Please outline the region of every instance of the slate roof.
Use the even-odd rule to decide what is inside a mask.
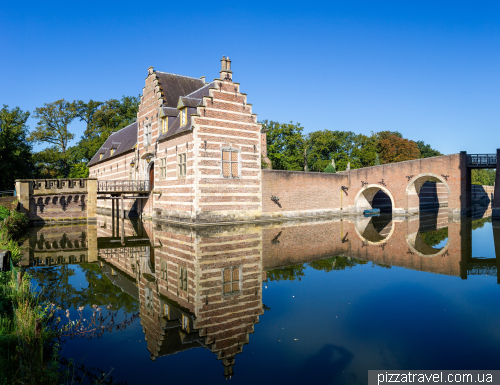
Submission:
[[[188,107],[186,125],[180,127],[180,116],[175,115],[177,117],[169,127],[167,132],[160,135],[157,140],[160,141],[184,131],[190,130],[192,125],[191,120],[191,114],[197,114],[196,106],[201,105],[203,96],[209,96],[209,88],[215,87],[215,83],[213,82],[204,85],[200,88],[196,90],[185,96],[178,96],[178,103],[176,106],[181,104]]]
[[[181,96],[179,99],[178,103],[177,108],[184,107],[196,107],[202,104],[202,100],[201,99],[186,97]]]
[[[185,96],[203,87],[205,84],[203,80],[195,78],[158,71],[156,71],[157,77],[163,91],[164,99],[164,106],[176,108],[180,96]]]
[[[137,122],[135,122],[130,125],[116,132],[112,133],[94,156],[87,165],[88,167],[98,163],[103,162],[110,159],[118,156],[128,151],[133,150],[137,142]],[[110,157],[110,148],[115,149],[114,154]],[[102,159],[98,159],[101,153],[103,153]]]
[[[168,131],[166,133],[162,133],[158,138],[157,140],[159,141],[179,133],[181,132],[190,130],[192,125],[191,120],[191,114],[196,114],[197,110],[196,108],[187,107],[187,116],[186,123],[184,126],[180,126],[180,116],[177,117],[172,124],[168,127]]]
[[[166,116],[175,117],[179,115],[179,111],[177,108],[169,107],[162,107],[162,111],[164,116]]]

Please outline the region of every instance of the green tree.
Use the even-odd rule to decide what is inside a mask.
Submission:
[[[67,177],[70,169],[69,158],[67,153],[69,142],[74,138],[73,134],[69,132],[68,125],[74,120],[74,113],[69,102],[62,99],[52,103],[45,103],[43,107],[37,108],[34,115],[35,118],[39,119],[36,129],[32,131],[28,139],[35,143],[47,143],[51,145],[46,154],[42,156],[45,161],[52,162],[52,164],[62,176]]]
[[[6,105],[4,105],[0,112],[0,190],[2,191],[15,189],[15,179],[29,178],[33,175],[34,167],[32,157],[32,148],[30,144],[27,140],[28,130],[26,123],[29,116],[29,112],[24,112],[18,107],[11,109]]]
[[[471,180],[472,184],[483,185],[493,186],[495,184],[496,170],[490,169],[472,169],[471,172]]]
[[[324,172],[331,173],[336,173],[336,171],[335,167],[331,164],[329,164],[324,170]]]
[[[350,161],[352,169],[369,166],[373,165],[376,157],[376,143],[373,137],[369,137],[364,135],[351,132],[323,130],[313,132],[308,135],[306,143],[307,149],[307,160],[309,168],[313,171],[323,171],[327,165],[331,163],[331,159],[334,159],[337,170],[345,170]]]
[[[140,102],[140,97],[128,96],[123,96],[121,100],[113,99],[104,102],[100,102],[91,100],[86,103],[81,100],[75,101],[71,104],[71,108],[74,112],[75,116],[86,123],[86,129],[78,144],[76,146],[80,155],[78,162],[89,162],[112,133],[117,131],[131,124],[136,120]]]
[[[273,169],[280,170],[293,170],[298,171],[303,170],[304,164],[304,138],[302,134],[303,129],[298,122],[296,125],[291,122],[287,124],[283,124],[272,121],[265,120],[261,122],[263,128],[267,133],[267,143],[268,157],[272,163]]]
[[[417,141],[416,143],[421,155],[421,158],[425,158],[439,156],[443,155],[443,154],[436,150],[432,149],[430,145],[425,143],[424,141]]]

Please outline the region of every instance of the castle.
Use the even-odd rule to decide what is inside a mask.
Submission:
[[[125,210],[139,211],[155,217],[186,222],[216,222],[258,217],[262,212],[261,162],[270,163],[266,154],[266,136],[252,111],[252,105],[247,102],[247,95],[240,92],[240,85],[232,80],[231,59],[223,56],[219,79],[207,83],[204,77],[196,78],[157,71],[150,67],[145,81],[136,122],[111,135],[88,164],[90,177],[99,180],[114,180],[149,181],[151,193],[147,200],[135,202],[127,201]],[[111,200],[99,201],[98,210],[109,212]]]

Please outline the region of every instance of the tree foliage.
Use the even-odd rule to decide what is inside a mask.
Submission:
[[[136,119],[140,101],[140,97],[128,96],[123,96],[121,100],[113,99],[103,102],[94,101],[84,102],[80,100],[75,101],[70,105],[75,117],[86,123],[86,129],[77,146],[79,158],[76,163],[85,162],[89,162],[111,134],[133,123]]]
[[[292,123],[284,124],[273,121],[265,120],[261,122],[263,128],[267,133],[267,140],[268,158],[271,160],[273,169],[282,170],[293,170],[298,171],[303,170],[304,164],[304,138],[302,134],[303,128],[299,123],[295,124]]]
[[[32,158],[32,146],[27,140],[28,131],[27,120],[30,114],[22,110],[18,107],[11,109],[5,104],[0,111],[0,191],[11,190],[15,188],[15,179],[29,178],[32,176],[34,169]]]
[[[51,146],[43,157],[44,160],[59,164],[64,177],[68,177],[70,165],[67,152],[69,143],[75,136],[68,130],[68,126],[74,118],[74,114],[71,107],[71,104],[63,99],[51,103],[45,103],[43,107],[36,108],[34,117],[39,119],[36,129],[32,131],[28,139],[35,143],[45,143]]]
[[[345,170],[349,161],[351,164],[351,168],[367,167],[373,165],[376,157],[376,144],[373,137],[369,137],[361,134],[356,134],[352,132],[323,130],[313,132],[308,135],[306,140],[307,152],[307,160],[308,166],[311,171],[323,171],[333,158],[335,160],[336,170]]]
[[[378,151],[381,163],[385,164],[405,161],[410,160],[419,159],[421,155],[416,142],[402,138],[401,134],[398,135],[388,131],[378,133]]]
[[[432,149],[430,145],[425,143],[424,141],[418,141],[416,142],[418,149],[419,149],[421,158],[425,158],[439,156],[443,155],[443,154],[436,150]]]
[[[471,172],[471,180],[472,184],[483,185],[493,186],[495,183],[496,174],[496,170],[492,169],[472,169]]]

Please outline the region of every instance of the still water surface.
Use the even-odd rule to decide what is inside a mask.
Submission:
[[[93,303],[103,307],[109,304],[120,311],[119,321],[140,315],[122,331],[105,332],[101,338],[67,340],[62,355],[107,372],[111,370],[115,380],[132,384],[161,383],[220,383],[226,376],[234,383],[298,383],[312,380],[340,384],[366,384],[368,369],[500,369],[500,288],[497,277],[497,255],[500,251],[500,226],[481,211],[475,220],[465,218],[449,220],[445,211],[407,219],[384,217],[285,222],[257,225],[192,228],[136,220],[119,223],[108,217],[99,217],[97,225],[35,228],[25,246],[25,261],[47,300],[76,315],[78,306],[85,306],[84,316],[89,317]]]

